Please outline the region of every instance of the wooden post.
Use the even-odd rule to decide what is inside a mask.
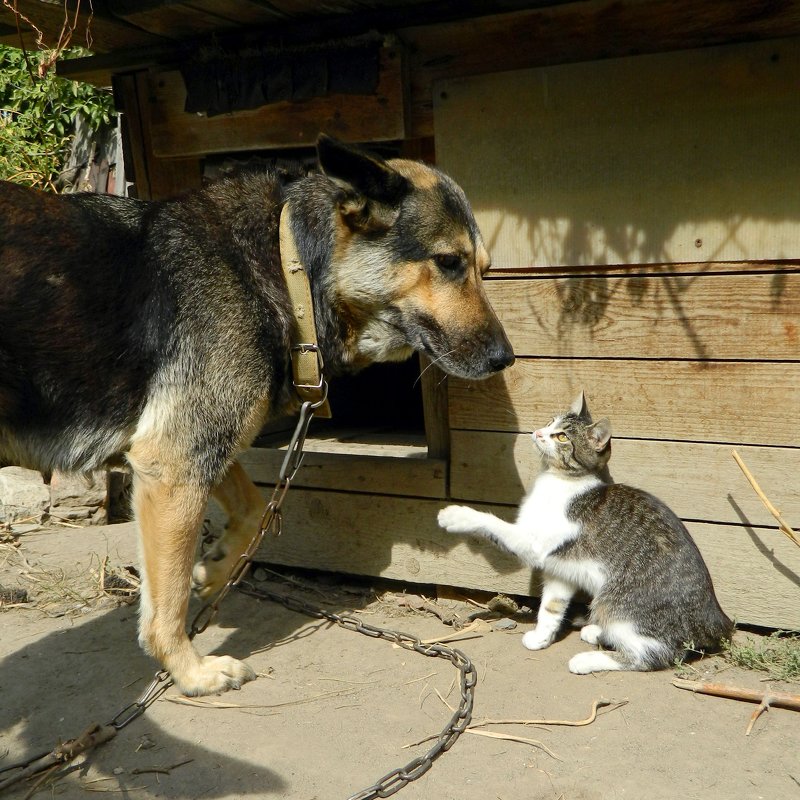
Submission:
[[[126,164],[126,174],[133,175],[137,198],[142,199],[164,199],[202,186],[201,158],[162,158],[154,155],[152,145],[149,79],[148,72],[144,70],[130,74],[114,76],[113,85],[117,106],[123,113],[123,135]]]

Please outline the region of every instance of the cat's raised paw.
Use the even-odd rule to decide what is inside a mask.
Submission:
[[[571,658],[568,664],[569,671],[575,674],[589,674],[594,672],[618,670],[622,669],[622,665],[610,653],[602,651],[589,651],[579,653]]]
[[[480,523],[480,513],[466,506],[454,505],[450,505],[441,510],[438,514],[438,525],[451,533],[461,534],[474,532]]]
[[[537,629],[534,629],[524,634],[522,639],[522,643],[524,647],[530,650],[538,650],[547,648],[552,642],[554,637],[552,634],[542,633]]]

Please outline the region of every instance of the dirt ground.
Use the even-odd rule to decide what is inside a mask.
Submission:
[[[225,602],[219,622],[198,638],[199,649],[246,657],[261,676],[240,691],[184,704],[173,690],[112,741],[32,796],[85,799],[95,792],[126,798],[290,798],[294,800],[344,800],[425,750],[429,743],[405,747],[443,729],[459,696],[453,666],[237,593]],[[587,719],[594,701],[602,698],[627,703],[602,709],[593,723],[579,727],[491,725],[479,730],[525,738],[525,742],[466,733],[422,777],[399,792],[401,800],[531,800],[615,800],[623,798],[774,800],[800,797],[799,714],[774,708],[757,720],[751,736],[744,736],[753,705],[694,694],[673,687],[674,673],[573,675],[566,670],[569,657],[587,647],[574,631],[546,651],[532,653],[521,647],[521,635],[533,622],[522,616],[513,630],[496,630],[493,620],[457,642],[479,670],[473,719]],[[18,546],[0,544],[0,585],[26,587],[35,601],[0,613],[0,768],[78,734],[91,722],[105,722],[139,694],[155,669],[136,644],[136,608],[99,595],[94,575],[107,555],[107,569],[135,562],[135,537],[130,523],[101,528],[44,530],[23,535]],[[386,626],[429,639],[454,632],[434,616],[403,606],[402,586],[387,595],[327,577],[302,576],[304,599],[332,611],[353,611],[371,625]],[[730,668],[718,657],[695,664],[695,675],[741,686],[799,691],[797,687],[764,682],[762,674]],[[271,590],[299,592],[299,588],[262,571]],[[464,618],[476,608],[461,602],[441,601]],[[25,797],[30,784],[2,796]]]

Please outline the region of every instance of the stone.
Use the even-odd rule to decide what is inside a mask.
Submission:
[[[65,473],[54,470],[50,482],[51,503],[53,507],[96,507],[105,505],[108,493],[108,474],[105,470],[86,474],[76,473]]]
[[[76,473],[72,474],[55,471],[51,477],[50,486],[51,503],[50,514],[54,519],[93,524],[105,524],[107,520],[107,510],[109,491],[108,471],[98,471],[86,474]]]
[[[11,523],[16,521],[41,522],[50,505],[50,492],[39,472],[14,466],[0,468],[0,523]]]

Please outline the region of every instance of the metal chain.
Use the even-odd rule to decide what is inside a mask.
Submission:
[[[188,634],[190,639],[203,632],[215,618],[220,604],[234,587],[253,597],[279,602],[287,608],[313,617],[330,621],[346,629],[391,642],[405,649],[430,657],[443,658],[450,661],[460,672],[461,701],[458,708],[433,745],[425,754],[388,773],[373,785],[350,796],[347,800],[370,800],[389,797],[427,772],[435,759],[450,748],[471,720],[477,674],[474,665],[462,651],[439,644],[426,645],[418,638],[408,634],[372,626],[351,615],[341,615],[314,607],[300,599],[241,584],[266,533],[280,535],[282,531],[282,504],[303,459],[303,448],[313,414],[327,399],[327,384],[323,384],[323,398],[315,402],[307,401],[302,404],[298,422],[280,470],[279,477],[255,535],[232,568],[224,585],[217,594],[203,605],[191,622]],[[174,684],[168,671],[161,669],[137,699],[117,713],[102,729],[108,732],[102,741],[107,741],[140,716]],[[21,773],[13,778],[0,782],[0,791],[57,763],[64,763],[73,757],[64,755],[64,747],[75,740],[71,740],[52,751],[47,751],[17,764],[0,768],[0,773],[20,769]],[[35,763],[45,759],[48,765],[40,770]]]
[[[464,731],[471,720],[474,701],[474,691],[477,680],[476,669],[468,657],[460,650],[441,644],[424,644],[419,638],[403,632],[381,628],[367,624],[357,617],[345,614],[338,614],[312,606],[301,599],[276,593],[269,590],[246,584],[238,587],[240,592],[256,598],[276,601],[289,609],[315,618],[328,620],[343,628],[387,641],[425,656],[449,660],[459,670],[461,701],[451,719],[441,732],[432,747],[423,755],[414,759],[404,766],[392,770],[371,786],[349,796],[347,800],[370,800],[389,797],[427,772],[436,758],[449,749]]]

